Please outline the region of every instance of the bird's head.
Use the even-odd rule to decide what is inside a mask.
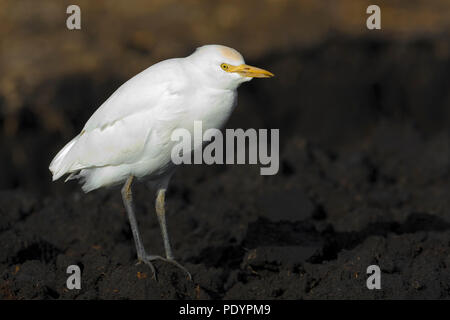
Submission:
[[[250,80],[254,78],[267,78],[275,76],[272,73],[266,70],[245,64],[244,59],[240,53],[234,49],[220,45],[205,45],[200,47],[191,55],[188,58],[196,69],[203,74],[206,82],[215,87],[226,89],[235,89],[242,83]]]

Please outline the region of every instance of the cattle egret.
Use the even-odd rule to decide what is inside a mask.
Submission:
[[[69,174],[66,180],[80,179],[83,191],[88,192],[98,188],[124,183],[121,192],[136,246],[138,261],[148,265],[156,278],[155,269],[151,261],[160,260],[172,263],[186,272],[191,279],[189,272],[174,259],[166,227],[165,210],[165,193],[170,179],[174,172],[175,166],[171,160],[171,151],[176,142],[171,140],[171,133],[179,127],[192,131],[194,121],[202,121],[203,129],[222,128],[236,105],[237,89],[240,84],[255,78],[265,78],[274,76],[269,71],[246,65],[241,54],[234,49],[220,45],[204,45],[187,57],[170,59],[155,64],[133,77],[116,90],[94,113],[87,122],[81,132],[60,150],[50,164],[49,168],[55,181],[64,175]],[[157,187],[155,206],[165,248],[165,257],[146,254],[139,232],[134,212],[131,187],[134,179],[148,179]]]

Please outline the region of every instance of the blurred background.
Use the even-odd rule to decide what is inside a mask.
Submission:
[[[239,105],[228,127],[251,127],[280,128],[282,149],[290,137],[297,136],[323,144],[331,148],[367,137],[371,129],[385,117],[400,120],[408,119],[423,134],[437,133],[448,125],[450,101],[448,92],[450,75],[450,2],[446,0],[384,1],[347,0],[331,1],[299,0],[237,0],[215,1],[202,0],[104,1],[75,1],[81,8],[81,30],[70,31],[66,27],[66,9],[73,1],[16,1],[0,0],[0,157],[0,189],[23,188],[45,193],[52,191],[47,166],[54,155],[82,126],[96,108],[126,80],[157,61],[190,54],[196,47],[210,43],[223,44],[235,48],[243,54],[249,64],[263,66],[278,75],[270,81],[254,81],[241,88]],[[366,29],[366,7],[376,2],[381,8],[382,30]],[[67,186],[57,185],[58,192],[77,188],[76,183]]]

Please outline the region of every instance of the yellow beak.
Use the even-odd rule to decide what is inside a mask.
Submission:
[[[274,74],[266,70],[259,68],[251,66],[244,64],[242,64],[238,66],[232,66],[230,65],[228,72],[235,72],[245,77],[264,78],[274,77]]]

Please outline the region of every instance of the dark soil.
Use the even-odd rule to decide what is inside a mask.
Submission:
[[[157,262],[158,280],[153,280],[148,266],[136,264],[135,249],[119,190],[115,188],[83,194],[76,183],[51,182],[47,167],[53,155],[70,138],[45,132],[30,98],[20,117],[20,134],[15,138],[1,137],[2,152],[0,159],[3,168],[0,195],[0,298],[9,299],[306,299],[328,298],[347,299],[450,298],[450,235],[449,158],[450,62],[438,52],[448,40],[437,38],[402,43],[375,39],[344,39],[337,37],[313,48],[300,48],[272,54],[248,63],[266,67],[277,75],[275,79],[254,81],[240,88],[239,104],[227,128],[280,128],[280,172],[275,176],[259,176],[259,166],[187,166],[179,169],[172,181],[168,197],[168,227],[175,253],[179,260],[194,276],[190,282],[182,272],[170,264]],[[53,87],[53,101],[60,104],[74,128],[80,129],[97,105],[125,79],[106,78],[101,85],[87,74],[75,74],[72,78],[56,79],[42,85],[42,89]],[[140,229],[148,252],[163,255],[163,246],[153,206],[154,193],[138,183],[134,189]],[[82,268],[82,290],[67,290],[66,267],[76,263]],[[367,290],[367,266],[380,265],[382,290]],[[21,146],[22,168],[13,165],[17,144]]]

